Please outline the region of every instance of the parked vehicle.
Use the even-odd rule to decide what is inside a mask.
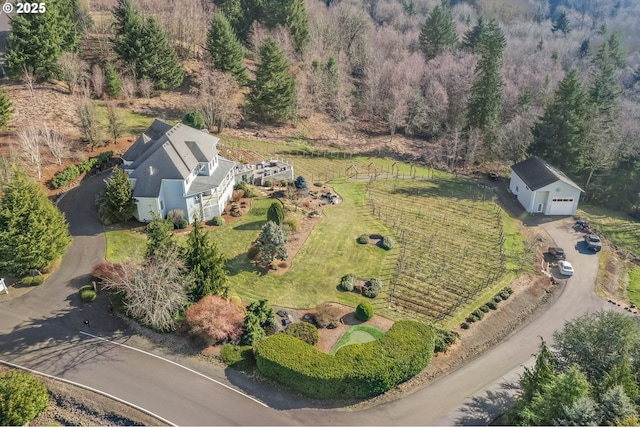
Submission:
[[[497,173],[492,172],[488,174],[489,179],[492,180],[498,180],[499,178],[499,174]]]
[[[591,233],[591,230],[589,225],[586,221],[582,220],[578,220],[577,222],[576,220],[575,226],[578,230],[579,231],[586,233]]]
[[[601,240],[598,236],[591,234],[587,234],[583,237],[587,245],[588,249],[592,250],[596,252],[600,251],[602,246]]]
[[[558,267],[561,274],[567,276],[571,276],[574,274],[574,270],[571,264],[567,261],[559,261],[558,263]]]
[[[564,260],[566,259],[566,255],[564,249],[557,247],[549,247],[548,253],[556,260]]]

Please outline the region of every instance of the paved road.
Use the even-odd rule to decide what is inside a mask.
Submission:
[[[58,205],[68,216],[74,241],[59,270],[49,278],[46,285],[20,297],[0,304],[0,359],[15,363],[78,382],[122,398],[180,425],[275,425],[296,424],[319,425],[399,425],[478,424],[495,413],[504,396],[502,390],[495,390],[495,383],[528,361],[537,348],[540,335],[549,341],[553,331],[561,327],[564,321],[606,306],[593,292],[598,265],[597,255],[580,250],[580,234],[573,231],[566,220],[547,223],[544,227],[559,245],[565,248],[576,272],[552,307],[497,347],[460,369],[426,388],[400,400],[355,413],[350,413],[331,408],[321,409],[309,402],[269,388],[238,375],[197,361],[188,360],[189,367],[204,373],[206,377],[150,355],[88,336],[85,332],[138,348],[138,338],[132,336],[119,321],[108,313],[105,298],[100,299],[89,308],[79,301],[76,290],[88,280],[91,267],[103,259],[105,248],[102,227],[95,217],[94,196],[104,184],[98,175],[69,193]],[[219,379],[251,394],[275,409],[269,408],[209,379]],[[152,353],[161,355],[164,350],[157,348]],[[494,385],[492,392],[482,391]],[[465,402],[466,396],[477,397]]]

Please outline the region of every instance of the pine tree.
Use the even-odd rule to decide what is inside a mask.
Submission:
[[[282,51],[277,45],[273,38],[267,37],[260,48],[259,57],[260,61],[256,73],[256,79],[250,84],[251,90],[248,96],[248,105],[250,114],[258,121],[269,122],[282,122],[293,117],[296,98],[296,90],[295,81],[289,74],[289,65]]]
[[[11,102],[4,92],[0,86],[0,128],[3,128],[8,125],[11,120],[13,113],[13,107]]]
[[[617,72],[616,60],[610,49],[610,44],[605,42],[600,47],[597,52],[595,60],[595,77],[589,91],[591,102],[596,105],[599,111],[609,116],[610,119],[614,119],[616,115],[614,108],[622,91]]]
[[[309,19],[305,5],[304,0],[270,0],[265,3],[264,14],[264,22],[268,28],[275,28],[279,26],[287,27],[293,39],[296,52],[300,53],[309,38]]]
[[[590,39],[587,38],[582,41],[579,50],[579,56],[580,58],[584,58],[592,54],[591,53]]]
[[[187,267],[192,273],[194,281],[189,293],[192,301],[196,302],[208,295],[219,295],[226,298],[228,293],[227,274],[225,270],[226,259],[219,251],[207,232],[203,230],[200,221],[196,220],[193,225],[193,228],[188,237],[186,253],[185,259]]]
[[[272,203],[267,212],[267,220],[272,221],[278,225],[282,225],[284,221],[285,217],[285,213],[284,208],[281,202],[276,201]]]
[[[115,99],[119,98],[121,94],[122,86],[121,80],[113,65],[109,63],[105,69],[105,74],[106,80],[105,89],[109,96]]]
[[[113,173],[107,182],[105,189],[99,198],[98,203],[98,211],[100,219],[106,224],[117,222],[125,221],[131,218],[136,208],[135,202],[133,198],[133,187],[129,181],[128,174],[121,169],[115,168]]]
[[[179,61],[175,50],[170,47],[165,34],[153,17],[143,20],[130,0],[119,0],[118,6],[112,11],[116,20],[115,25],[114,49],[125,63],[133,68],[137,79],[147,79],[153,82],[156,89],[172,89],[177,87],[181,84],[184,77],[184,71]]]
[[[177,246],[175,239],[172,233],[174,226],[170,220],[164,219],[155,214],[154,214],[151,222],[144,228],[147,235],[146,248],[147,246],[145,257],[148,259],[152,259],[175,250]]]
[[[0,270],[23,276],[32,269],[45,270],[55,260],[63,255],[71,242],[67,223],[65,217],[49,199],[36,183],[21,170],[16,170],[8,184],[4,188],[4,193],[0,202]]]
[[[604,42],[608,45],[609,53],[617,68],[624,68],[627,63],[627,50],[622,38],[622,34],[618,31],[617,31],[610,34]]]
[[[464,34],[462,42],[462,46],[474,52],[485,29],[485,25],[483,17],[479,17],[477,22],[475,26],[470,29]]]
[[[485,146],[484,150],[486,158],[493,158],[497,157],[499,132],[502,118],[502,93],[503,81],[501,70],[503,59],[503,54],[506,43],[505,37],[497,23],[492,19],[481,36],[476,51],[480,56],[474,72],[474,78],[467,107],[467,125],[469,129],[477,128],[483,132]]]
[[[260,258],[264,265],[269,266],[275,259],[279,259],[285,261],[288,257],[286,246],[287,239],[281,226],[272,221],[268,221],[266,225],[263,228],[262,232],[255,243],[256,248],[260,249]]]
[[[557,167],[569,173],[581,170],[584,163],[583,141],[588,129],[588,119],[589,103],[587,94],[583,87],[576,70],[572,68],[558,85],[552,101],[545,109],[543,116],[532,126],[533,141],[529,149],[530,153],[541,157]]]
[[[570,24],[567,16],[566,12],[562,11],[553,21],[552,28],[552,32],[561,31],[564,35],[568,34],[571,30]]]
[[[433,58],[446,49],[456,47],[458,43],[458,38],[456,30],[456,26],[451,9],[446,4],[444,0],[441,5],[436,6],[431,12],[427,18],[421,30],[419,41],[421,49],[427,59]]]
[[[246,68],[243,64],[243,53],[244,49],[234,33],[232,28],[224,14],[215,12],[209,29],[206,49],[211,55],[214,68],[223,72],[229,72],[235,76],[236,80],[240,86],[245,85],[248,80]]]
[[[56,75],[58,61],[64,51],[76,51],[79,44],[79,38],[68,16],[61,12],[59,2],[46,2],[46,13],[16,14],[11,18],[11,31],[7,40],[5,60],[5,67],[10,77],[17,77],[23,74],[26,69],[34,73],[36,79],[48,79]]]

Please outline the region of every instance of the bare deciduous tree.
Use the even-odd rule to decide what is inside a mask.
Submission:
[[[33,70],[26,65],[26,64],[27,63],[23,64],[23,72],[22,76],[27,86],[31,96],[32,100],[35,100],[34,89],[35,76]]]
[[[147,99],[151,98],[151,95],[153,91],[153,82],[147,79],[143,79],[139,81],[138,82],[138,90],[140,95]]]
[[[30,166],[34,167],[38,175],[38,179],[42,179],[42,163],[43,161],[41,153],[41,138],[40,133],[35,126],[27,126],[19,129],[17,142],[19,151],[23,160],[27,162]]]
[[[90,148],[91,152],[96,147],[102,144],[102,129],[96,108],[92,100],[87,98],[82,98],[77,108],[77,112],[80,126],[84,140]]]
[[[98,64],[94,64],[92,68],[91,77],[91,81],[93,88],[94,94],[95,92],[96,97],[101,98],[103,94],[104,90],[105,78],[105,74],[103,68]]]
[[[144,324],[157,330],[166,331],[174,330],[177,325],[176,316],[179,310],[183,309],[188,299],[186,288],[190,278],[182,272],[184,267],[178,250],[176,249],[161,254],[146,261],[142,264],[135,264],[129,260],[119,264],[113,265],[109,272],[101,277],[103,288],[121,293],[124,297],[124,306],[126,314]]]
[[[122,93],[126,100],[130,100],[136,96],[136,82],[134,78],[127,76],[121,78],[122,84]]]
[[[216,127],[219,134],[225,127],[234,125],[239,121],[238,104],[239,89],[235,78],[231,75],[211,68],[202,62],[200,71],[195,78],[196,86],[191,88],[192,93],[196,94],[198,99],[198,103],[208,128]]]
[[[60,58],[58,64],[61,74],[62,79],[67,85],[70,94],[73,94],[76,87],[87,71],[87,66],[86,62],[82,61],[76,53],[72,52],[64,52]]]
[[[121,112],[113,102],[108,102],[106,111],[107,115],[107,129],[110,136],[114,138],[114,144],[116,144],[118,139],[122,134],[123,129],[124,125],[124,121]]]
[[[54,129],[49,128],[47,124],[44,124],[41,129],[40,133],[45,144],[46,144],[55,160],[58,165],[62,165],[62,159],[68,157],[70,153],[70,149],[69,145],[62,134]]]

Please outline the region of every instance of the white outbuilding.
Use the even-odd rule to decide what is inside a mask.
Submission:
[[[563,173],[559,170],[538,157],[532,157],[510,167],[512,171],[510,183],[510,190],[527,212],[548,215],[574,215],[577,209],[580,196],[583,190]]]

